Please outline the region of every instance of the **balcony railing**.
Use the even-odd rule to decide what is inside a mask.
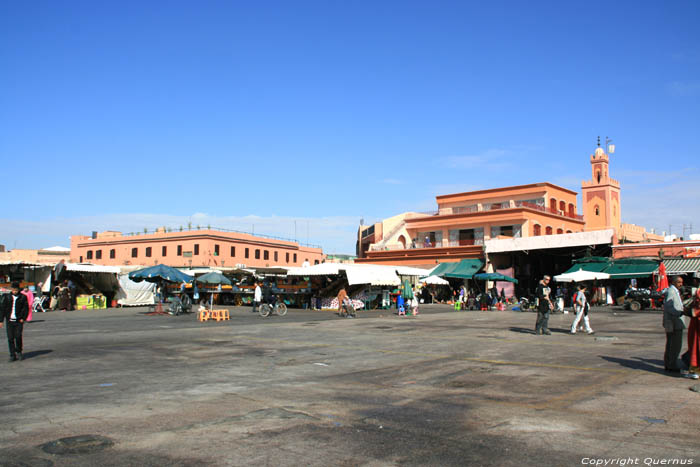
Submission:
[[[582,220],[584,219],[582,215],[574,214],[560,210],[531,203],[525,202],[520,202],[515,205],[519,207],[524,207],[542,212],[558,215],[578,220]]]
[[[468,240],[451,241],[445,240],[427,246],[424,244],[407,245],[406,247],[400,244],[392,244],[383,246],[375,245],[370,245],[369,251],[394,251],[399,250],[422,249],[442,248],[466,246],[479,246],[483,245],[483,239],[472,239]]]
[[[502,210],[511,208],[510,202],[504,202],[502,203],[496,203],[482,207],[481,212],[475,206],[463,207],[455,207],[443,208],[438,211],[421,212],[421,214],[432,216],[436,216],[464,214]],[[524,207],[573,219],[579,220],[583,220],[583,215],[573,214],[569,212],[551,208],[532,203],[520,201],[515,201],[515,207]]]

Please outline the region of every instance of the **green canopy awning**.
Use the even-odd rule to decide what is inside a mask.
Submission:
[[[606,258],[602,261],[593,261],[577,262],[568,270],[563,274],[567,274],[582,270],[588,272],[602,272],[610,266],[610,262]]]
[[[458,263],[441,263],[429,274],[432,276],[439,276],[439,277],[443,276],[448,272],[450,272],[454,270]]]
[[[627,279],[647,277],[651,276],[658,268],[658,261],[652,260],[632,258],[628,258],[628,259],[616,260],[603,272],[609,274],[611,279]]]
[[[504,275],[499,273],[481,273],[475,275],[474,278],[478,280],[491,281],[499,281],[503,282],[505,281],[514,283],[518,285],[518,280],[509,276]]]
[[[470,279],[482,268],[483,264],[482,260],[476,259],[463,259],[458,263],[454,263],[457,265],[450,271],[446,272],[442,274],[446,277],[466,279]]]

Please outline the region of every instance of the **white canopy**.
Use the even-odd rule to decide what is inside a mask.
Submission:
[[[346,265],[338,263],[323,263],[307,267],[296,267],[290,268],[287,272],[287,276],[302,276],[335,275],[339,274],[340,268],[345,269]]]
[[[449,285],[448,281],[438,276],[429,276],[425,278],[420,280],[421,283],[424,283],[430,285]]]
[[[579,270],[571,273],[567,273],[556,276],[554,276],[554,280],[558,282],[581,282],[588,281],[609,279],[610,275],[606,273],[585,271],[583,270]]]
[[[301,277],[324,275],[337,275],[344,270],[347,276],[349,285],[361,284],[398,286],[401,282],[397,274],[397,266],[389,266],[365,264],[323,263],[307,267],[290,268],[286,275],[291,276],[303,276]],[[410,274],[404,275],[412,275],[418,271],[410,271]]]
[[[345,270],[348,280],[348,285],[363,284],[368,284],[378,286],[390,285],[391,286],[397,286],[402,283],[397,275],[394,267],[381,266],[375,265],[346,265]]]
[[[412,276],[423,277],[429,275],[431,269],[425,269],[413,267],[403,266],[395,266],[396,273],[402,276]]]
[[[99,265],[80,263],[65,263],[66,270],[71,271],[85,272],[102,273],[111,273],[118,274],[121,272],[121,268],[117,266],[109,266]]]

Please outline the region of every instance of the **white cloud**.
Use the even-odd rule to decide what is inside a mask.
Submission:
[[[443,164],[449,168],[462,169],[489,169],[493,170],[506,168],[513,165],[505,159],[512,155],[512,151],[494,148],[477,155],[448,156],[443,159]]]
[[[182,227],[186,229],[191,221],[193,229],[198,226],[227,229],[291,239],[296,238],[298,242],[321,245],[325,253],[354,253],[356,233],[359,223],[360,216],[339,216],[315,218],[298,218],[274,216],[264,217],[252,215],[237,217],[214,216],[203,213],[196,213],[190,216],[179,216],[143,213],[129,213],[69,218],[56,218],[37,221],[30,221],[18,219],[0,219],[0,244],[4,244],[8,249],[17,248],[43,248],[55,245],[69,246],[71,235],[90,235],[92,231],[117,230],[125,233],[132,232],[141,232],[145,229],[152,230],[164,226],[176,230]]]

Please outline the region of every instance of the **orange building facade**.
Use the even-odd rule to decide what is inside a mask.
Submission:
[[[440,262],[457,261],[466,258],[484,258],[483,242],[491,239],[520,238],[614,229],[613,242],[661,242],[664,238],[640,226],[621,223],[621,191],[619,182],[610,177],[609,157],[603,148],[598,147],[590,157],[591,179],[582,183],[583,216],[578,214],[577,193],[548,182],[436,196],[438,211],[429,214],[410,212],[395,216],[370,226],[360,226],[356,246],[357,262],[412,265],[428,267]]]
[[[582,232],[585,226],[583,217],[577,214],[577,193],[550,183],[533,184],[437,196],[437,211],[429,214],[407,213],[390,219],[399,221],[387,226],[385,221],[371,226],[361,227],[358,233],[358,262],[434,266],[437,262],[456,261],[466,258],[483,258],[483,241],[494,238],[512,238]]]
[[[86,262],[105,265],[138,265],[149,266],[159,264],[164,264],[175,267],[244,267],[301,266],[307,261],[311,264],[317,264],[325,260],[321,247],[303,246],[296,242],[250,235],[245,233],[229,232],[212,229],[170,232],[160,228],[156,233],[128,235],[113,231],[96,233],[91,236],[71,236],[71,245],[70,261],[78,263]]]

